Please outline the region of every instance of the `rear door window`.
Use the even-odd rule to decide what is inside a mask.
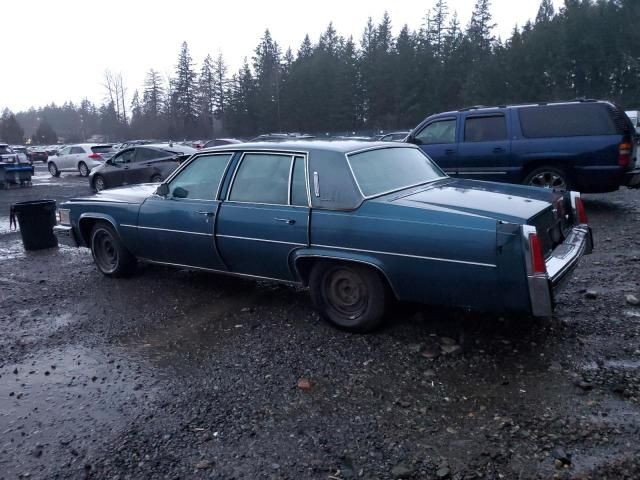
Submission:
[[[83,148],[81,147],[72,147],[70,151],[70,154],[84,154],[85,152]]]
[[[618,134],[615,122],[605,105],[593,103],[595,104],[554,105],[525,107],[518,109],[523,137],[530,138],[613,135]]]
[[[135,162],[143,162],[165,157],[171,157],[173,154],[163,151],[155,150],[147,148],[137,148],[136,151]]]
[[[506,140],[507,138],[506,120],[504,115],[494,115],[490,116],[467,117],[465,121],[464,142],[484,142]]]
[[[305,162],[303,157],[296,157],[294,162],[291,189],[291,204],[297,206],[308,206],[308,202],[305,169]]]
[[[230,193],[229,200],[234,201],[255,203],[289,205],[289,182],[292,166],[292,159],[291,155],[267,154],[246,154],[243,158],[236,174]]]

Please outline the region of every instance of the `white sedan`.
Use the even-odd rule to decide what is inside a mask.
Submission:
[[[115,153],[111,144],[76,144],[67,146],[58,151],[55,156],[50,156],[48,160],[48,169],[51,175],[55,177],[59,176],[61,172],[68,172],[75,171],[79,172],[81,176],[87,177],[92,168],[102,164]]]

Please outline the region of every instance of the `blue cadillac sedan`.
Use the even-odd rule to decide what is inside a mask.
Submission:
[[[314,305],[325,319],[341,328],[358,332],[370,331],[381,323],[392,300],[438,306],[538,316],[552,315],[555,293],[583,255],[592,251],[592,237],[580,195],[575,192],[560,193],[548,189],[450,178],[414,145],[349,141],[291,141],[237,144],[200,151],[179,167],[165,182],[105,190],[94,195],[65,202],[59,208],[60,223],[54,229],[61,242],[91,249],[97,267],[105,276],[120,277],[132,274],[138,261],[304,285],[309,287]]]

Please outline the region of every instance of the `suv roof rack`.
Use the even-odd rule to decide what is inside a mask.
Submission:
[[[474,105],[476,106],[471,106],[460,109],[459,111],[468,111],[478,109],[487,108],[491,108],[493,107],[488,107],[484,105]]]

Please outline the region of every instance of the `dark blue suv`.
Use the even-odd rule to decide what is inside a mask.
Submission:
[[[640,187],[640,165],[635,165],[636,132],[623,110],[611,103],[603,101],[574,101],[561,103],[533,104],[492,107],[476,107],[433,115],[424,120],[411,132],[406,141],[417,145],[451,176],[482,180],[525,184],[535,186],[592,193],[613,191],[624,185],[634,189]]]

